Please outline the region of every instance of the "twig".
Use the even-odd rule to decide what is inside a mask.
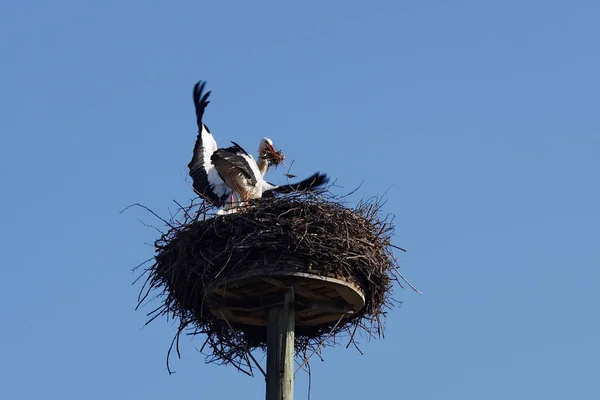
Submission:
[[[257,367],[261,372],[266,379],[266,373],[248,349],[243,343],[241,339],[239,337],[236,332],[230,324],[228,320],[223,313],[221,309],[219,309],[219,312],[221,316],[225,321],[230,329],[236,337],[241,345],[250,357]]]
[[[337,327],[341,321],[346,315],[347,314],[342,314],[339,319],[331,330],[327,335],[321,342],[318,347],[314,350],[310,356],[304,360],[303,364],[297,369],[296,370],[294,374],[294,377],[301,368],[306,364],[307,364],[310,359],[321,347],[330,336]]]
[[[143,208],[152,214],[163,222],[170,227],[170,228],[175,229],[175,227],[171,225],[171,224],[161,217],[159,216],[153,211],[147,207],[138,203],[135,203],[128,206],[124,209],[119,212],[122,213],[132,207],[137,206]]]
[[[393,264],[392,267],[405,283],[410,287],[417,293],[422,295],[423,293],[421,292],[412,285],[399,271]]]

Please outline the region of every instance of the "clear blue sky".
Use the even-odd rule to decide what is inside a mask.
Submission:
[[[386,210],[397,215],[396,244],[409,249],[401,258],[403,273],[424,293],[422,297],[407,289],[395,291],[403,306],[389,314],[386,339],[363,344],[364,356],[343,347],[325,350],[325,362],[313,361],[312,398],[509,399],[599,398],[600,326],[598,284],[600,280],[600,151],[599,72],[600,4],[596,1],[307,1],[299,2],[100,1],[4,1],[0,6],[0,154],[2,274],[0,348],[0,397],[7,399],[167,399],[264,398],[264,382],[218,365],[205,365],[203,356],[193,351],[199,340],[183,342],[183,359],[172,361],[177,374],[168,376],[163,359],[176,328],[162,319],[141,330],[146,317],[134,309],[138,289],[130,268],[153,254],[154,231],[144,228],[136,219],[153,220],[139,210],[118,214],[128,204],[140,201],[165,216],[174,199],[185,202],[193,195],[184,180],[196,134],[191,92],[195,81],[205,79],[214,94],[205,118],[221,145],[233,139],[254,152],[260,137],[269,136],[288,156],[298,177],[323,170],[348,190],[365,181],[354,200],[388,191]],[[307,376],[298,376],[296,398],[306,398]],[[281,170],[269,174],[271,181],[284,182]]]

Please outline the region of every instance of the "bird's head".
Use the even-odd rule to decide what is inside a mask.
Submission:
[[[278,151],[274,148],[273,143],[271,139],[264,137],[260,142],[258,151],[259,153],[259,157],[264,159],[268,161],[268,165],[277,167],[285,158],[284,154],[280,151]]]

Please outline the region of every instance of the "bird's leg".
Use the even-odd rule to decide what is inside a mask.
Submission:
[[[247,206],[247,205],[249,198],[249,192],[245,192],[243,195],[244,202],[240,202],[240,206]]]

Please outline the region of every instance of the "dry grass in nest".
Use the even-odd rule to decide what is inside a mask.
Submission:
[[[398,271],[393,249],[397,247],[390,243],[394,227],[391,215],[381,216],[382,200],[361,201],[356,207],[348,208],[343,198],[326,193],[295,193],[288,195],[256,200],[244,212],[214,217],[215,208],[202,201],[181,208],[169,221],[163,220],[169,229],[155,242],[155,256],[152,265],[144,270],[145,282],[140,292],[138,307],[147,300],[152,292],[156,292],[159,306],[149,313],[150,321],[162,315],[179,321],[179,327],[167,355],[168,368],[170,352],[174,347],[179,355],[178,341],[184,331],[191,335],[204,335],[204,342],[200,349],[207,357],[207,361],[234,365],[243,372],[253,373],[246,350],[266,349],[266,328],[246,325],[234,325],[235,332],[222,320],[212,315],[203,302],[205,288],[215,280],[246,271],[258,262],[274,265],[283,257],[295,257],[311,261],[311,273],[333,274],[350,279],[358,284],[364,293],[366,302],[362,310],[344,319],[335,327],[333,323],[307,328],[297,329],[295,341],[296,356],[302,357],[324,346],[341,343],[357,347],[357,334],[375,339],[383,334],[386,312],[393,304],[392,292],[393,282],[406,281]]]

